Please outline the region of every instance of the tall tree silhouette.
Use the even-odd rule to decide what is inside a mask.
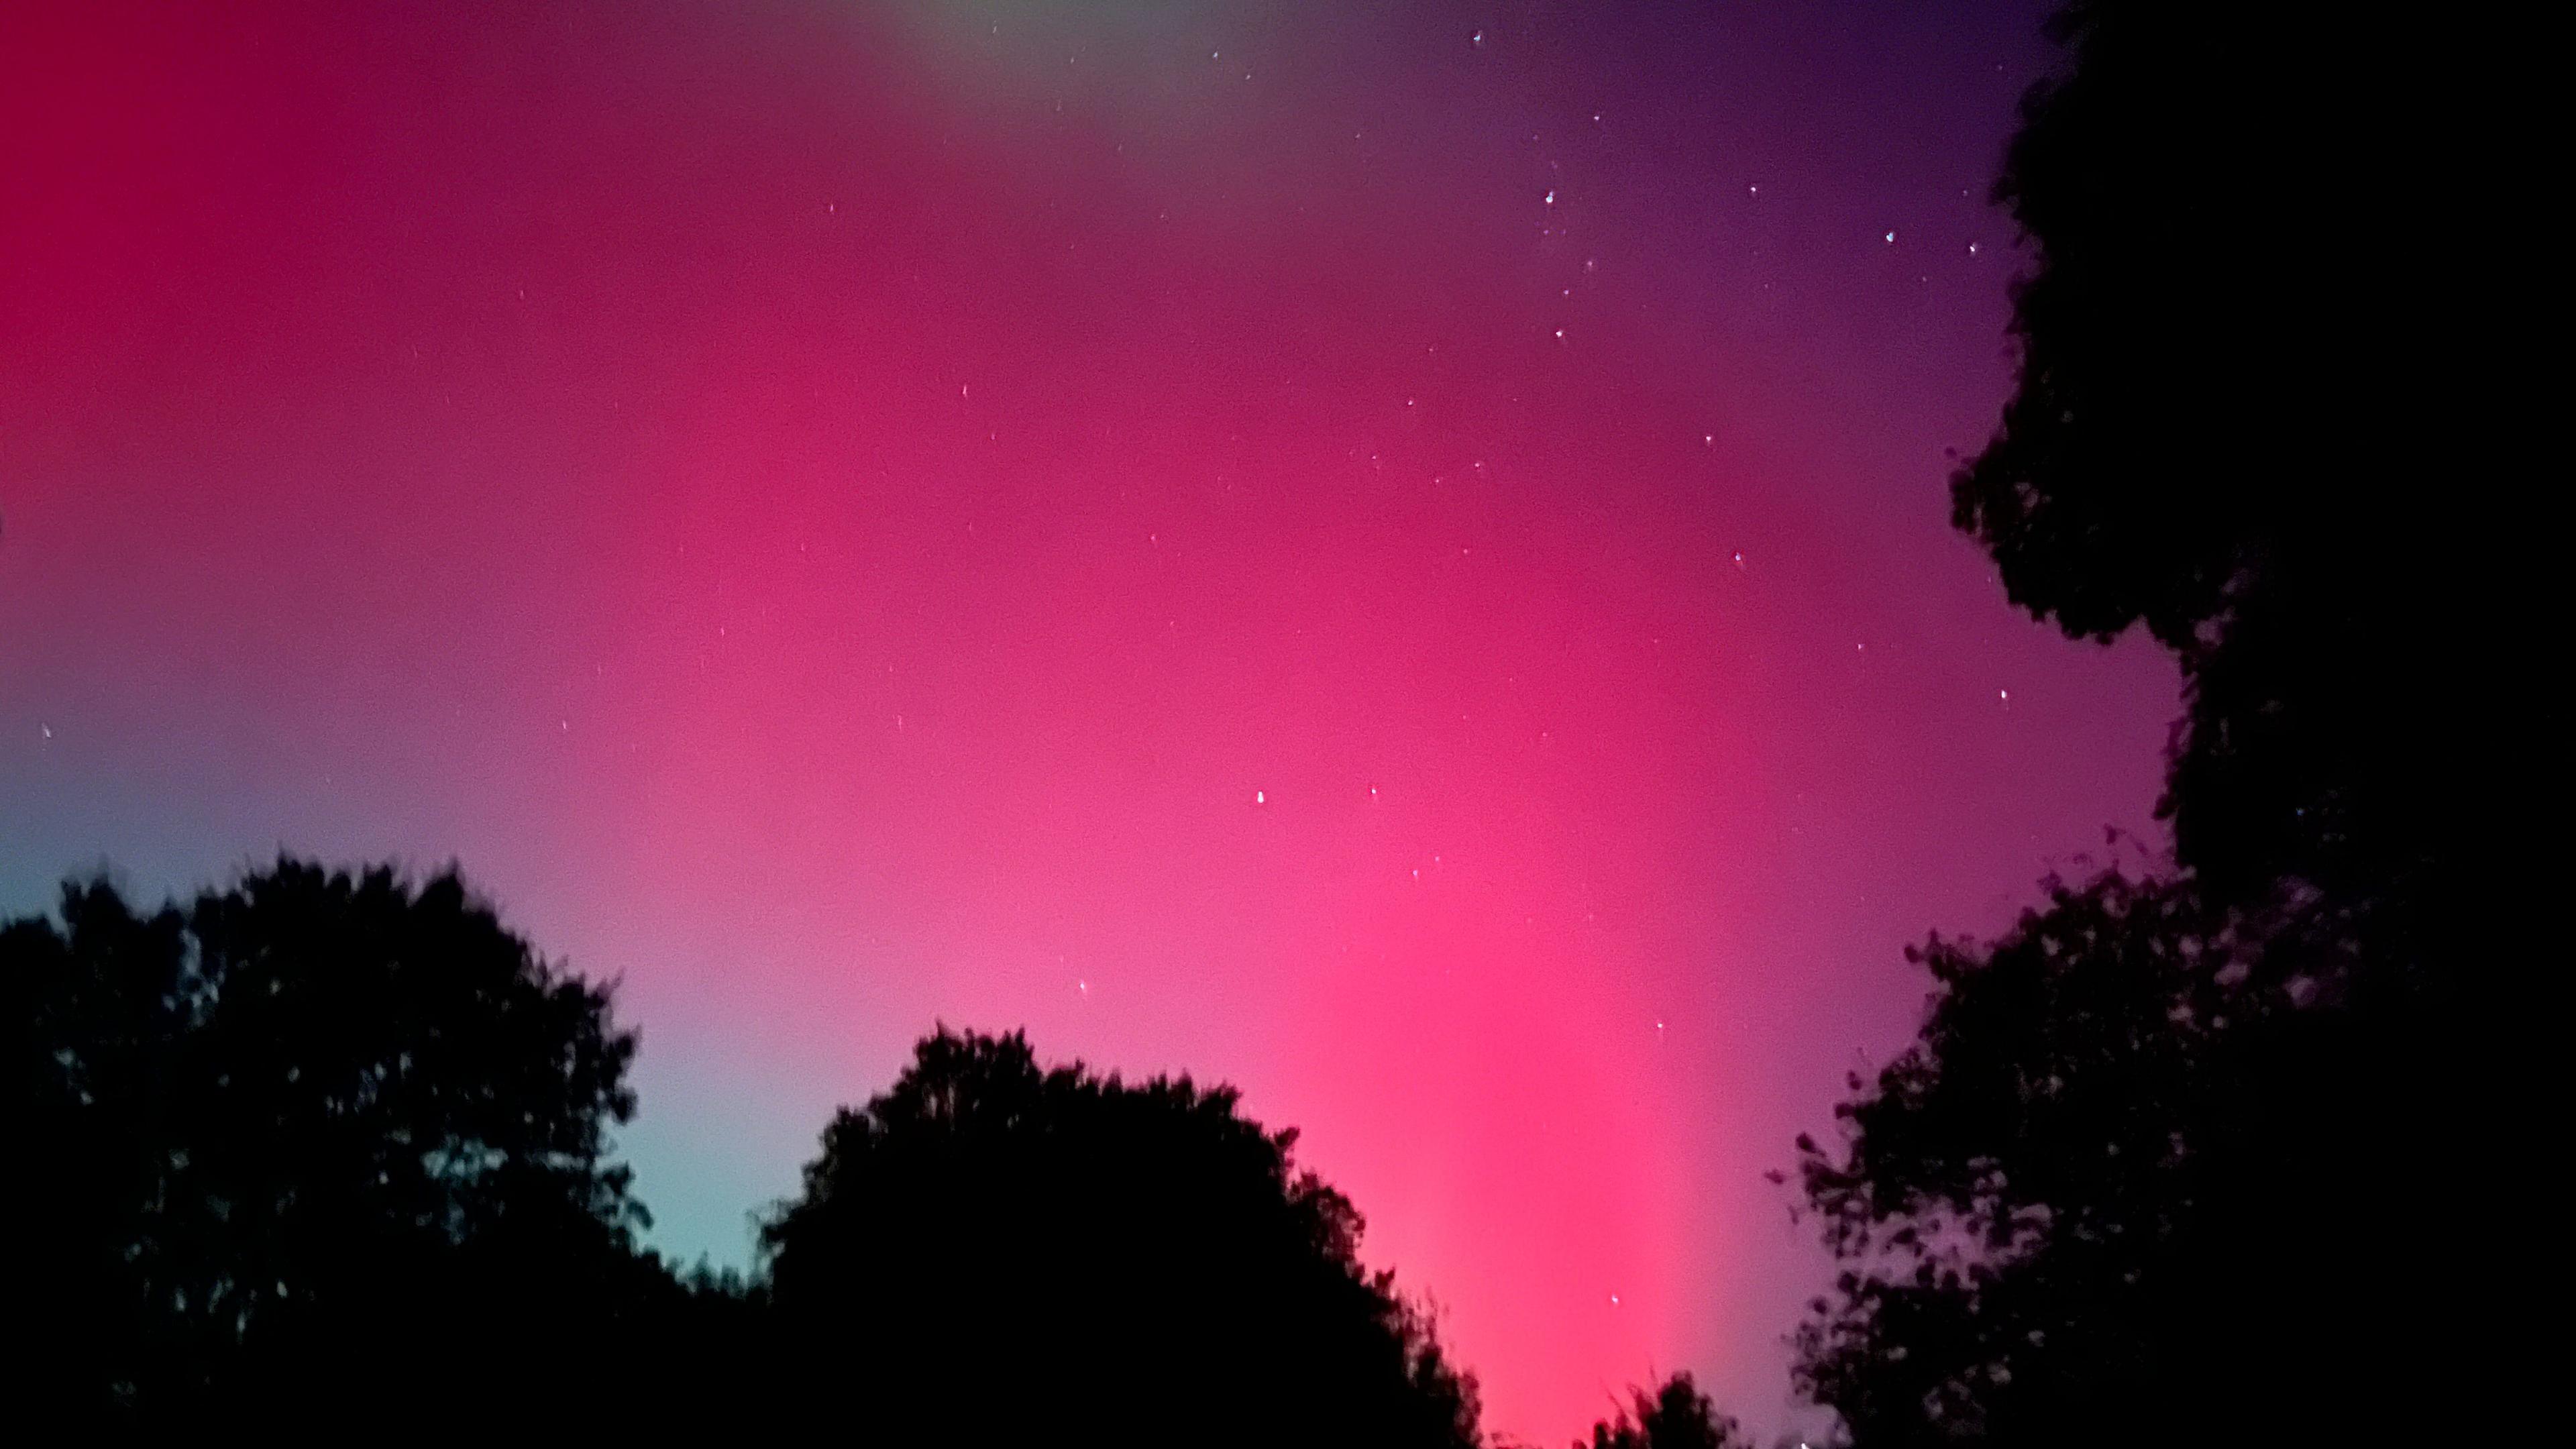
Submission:
[[[627,1236],[644,1219],[604,1135],[635,1105],[624,1079],[637,1039],[613,1025],[607,993],[543,961],[447,872],[414,886],[388,868],[348,874],[285,858],[230,887],[143,915],[105,882],[65,886],[57,918],[20,919],[0,928],[0,973],[19,1173],[12,1191],[29,1283],[14,1299],[27,1412],[237,1413],[327,1419],[468,1391],[487,1414],[578,1403],[617,1353],[611,1323],[682,1292]]]
[[[2462,296],[2425,281],[2415,259],[2421,236],[2388,215],[2390,177],[2442,172],[2478,153],[2450,94],[2393,78],[2434,72],[2460,48],[2452,25],[2340,7],[2208,0],[2076,0],[2053,23],[2075,62],[2066,78],[2033,89],[1995,191],[2036,255],[2014,296],[2020,379],[1995,436],[1952,480],[1954,520],[1990,550],[2011,599],[2075,637],[2108,640],[2140,624],[2179,657],[2189,699],[2165,798],[2182,864],[2225,901],[2261,901],[2292,879],[2379,918],[2421,902],[2458,830],[2454,811],[2474,618],[2467,578],[2497,551],[2462,546],[2476,513],[2427,498],[2428,483],[2492,461],[2477,371],[2450,360],[2466,326]],[[2404,920],[2370,919],[2394,943],[2408,932]]]
[[[1234,1092],[1161,1077],[1134,1085],[1075,1066],[1041,1069],[1024,1038],[941,1031],[919,1043],[914,1061],[891,1090],[835,1117],[797,1197],[779,1208],[763,1231],[778,1319],[784,1400],[882,1442],[1460,1446],[1476,1443],[1474,1385],[1445,1360],[1428,1322],[1357,1259],[1362,1220],[1346,1199],[1292,1161],[1293,1131],[1268,1132],[1237,1114]]]
[[[1801,1185],[1845,1271],[1800,1334],[1800,1379],[1862,1445],[2398,1441],[2442,1432],[2487,1352],[2489,1251],[2463,1234],[2460,1169],[2488,1135],[2483,1040],[2468,1009],[2494,972],[2464,947],[2485,911],[2462,911],[2456,778],[2481,752],[2459,707],[2471,630],[2463,509],[2426,507],[2425,483],[2479,459],[2469,371],[2424,365],[2449,308],[2406,277],[2404,231],[2346,228],[2398,175],[2462,139],[2443,95],[2388,80],[2440,64],[2446,27],[2300,5],[2077,0],[2053,24],[2074,57],[2068,76],[2032,91],[1997,190],[2033,246],[2035,266],[2014,293],[2020,379],[1998,433],[1951,481],[1955,521],[1988,548],[2013,601],[2082,639],[2143,627],[2180,659],[2187,693],[2161,807],[2175,825],[2173,870],[2065,886],[1993,944],[1935,940],[1914,954],[1934,980],[1921,1039],[1870,1081],[1854,1075],[1838,1143],[1801,1142]]]

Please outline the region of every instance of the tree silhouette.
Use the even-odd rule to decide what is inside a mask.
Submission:
[[[1742,1436],[1734,1419],[1720,1414],[1712,1400],[1698,1390],[1690,1373],[1677,1373],[1655,1391],[1633,1390],[1631,1404],[1608,1421],[1596,1422],[1588,1440],[1577,1442],[1573,1449],[1750,1449],[1750,1440]]]
[[[2266,927],[2209,905],[2188,881],[2103,874],[2079,886],[2051,882],[2049,902],[1988,947],[1936,938],[1912,953],[1936,983],[1922,1036],[1839,1109],[1844,1137],[1831,1148],[1800,1138],[1802,1187],[1844,1272],[1798,1337],[1801,1387],[1837,1411],[1859,1446],[2370,1442],[2434,1433],[2460,1406],[2453,1396],[2486,1346],[2446,1221],[2457,1218],[2457,1183],[2390,1152],[2438,1139],[2454,1106],[2409,1024],[2388,1015],[2319,1009],[2312,995],[2351,943]]]
[[[580,1433],[841,1421],[890,1441],[1463,1445],[1477,1442],[1475,1386],[1445,1359],[1427,1319],[1357,1261],[1361,1221],[1349,1202],[1291,1162],[1293,1138],[1239,1118],[1233,1092],[1038,1068],[1023,1039],[935,1034],[894,1089],[833,1122],[799,1199],[780,1208],[762,1233],[771,1279],[674,1273],[631,1241],[645,1219],[606,1136],[635,1106],[625,1080],[637,1039],[613,1023],[608,993],[543,960],[447,872],[415,887],[388,868],[349,874],[284,858],[226,888],[145,915],[105,882],[66,885],[57,915],[0,924],[0,1008],[21,1177],[8,1202],[29,1260],[13,1298],[12,1413],[37,1426],[76,1418],[399,1433],[393,1414],[455,1413],[484,1426]]]
[[[1237,1114],[1234,1092],[1161,1077],[1134,1086],[1075,1066],[1041,1069],[1023,1038],[941,1031],[918,1043],[913,1063],[890,1090],[833,1120],[796,1196],[764,1228],[785,1401],[882,1442],[1460,1446],[1476,1443],[1474,1383],[1445,1360],[1428,1321],[1357,1260],[1362,1221],[1347,1199],[1292,1162],[1293,1131],[1268,1132]]]
[[[2424,486],[2489,460],[2472,419],[2492,406],[2470,370],[2444,360],[2462,329],[2460,300],[2419,282],[2405,227],[2344,224],[2384,208],[2389,178],[2477,152],[2447,95],[2388,79],[2428,72],[2457,40],[2447,25],[2299,5],[2184,0],[2076,0],[2052,24],[2075,60],[2065,79],[2033,88],[1996,189],[2036,256],[2013,296],[2020,379],[1994,439],[1952,479],[1954,520],[1990,550],[2011,599],[2073,636],[2106,640],[2141,624],[2180,659],[2188,698],[2165,798],[2180,860],[2219,900],[2264,903],[2288,880],[2316,887],[2389,941],[2392,966],[2427,948],[2403,918],[2422,906],[2456,827],[2454,773],[2466,764],[2466,639],[2476,631],[2466,576],[2492,551],[2462,546],[2474,511],[2434,503]]]
[[[2036,257],[2014,294],[2020,380],[1995,438],[1951,480],[1955,521],[1988,548],[2011,599],[2074,636],[2106,640],[2141,625],[2181,661],[2187,697],[2160,809],[2174,821],[2174,870],[2065,886],[1991,946],[1935,939],[1915,955],[1935,984],[1922,1037],[1869,1082],[1854,1074],[1839,1144],[1801,1140],[1801,1185],[1845,1271],[1800,1334],[1800,1381],[1863,1445],[2392,1441],[2440,1433],[2488,1361],[2496,1235],[2462,1231],[2465,1169],[2492,1158],[2490,1044],[2468,1009],[2494,975],[2464,945],[2490,914],[2459,895],[2458,776],[2495,749],[2460,708],[2471,627],[2463,509],[2433,506],[2423,487],[2481,459],[2471,372],[2422,362],[2446,310],[2403,276],[2401,233],[2319,235],[2381,194],[2386,176],[2464,141],[2441,95],[2386,80],[2427,69],[2452,41],[2445,26],[2298,6],[2077,0],[2052,23],[2075,62],[2066,78],[2032,90],[1998,187]]]
[[[142,915],[106,882],[66,885],[56,919],[24,918],[0,927],[0,977],[18,1155],[18,1241],[34,1261],[16,1305],[28,1413],[234,1414],[349,1423],[389,1402],[470,1393],[484,1412],[524,1415],[579,1402],[620,1355],[616,1324],[681,1302],[687,1293],[628,1240],[645,1215],[607,1154],[606,1131],[634,1109],[625,1078],[637,1038],[613,1025],[607,993],[541,960],[449,871],[414,887],[385,867],[352,875],[285,858],[229,887]]]

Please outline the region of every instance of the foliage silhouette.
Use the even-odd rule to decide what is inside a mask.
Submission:
[[[35,1248],[18,1301],[22,1412],[37,1418],[119,1411],[149,1419],[231,1417],[364,1425],[388,1403],[472,1395],[479,1412],[496,1419],[570,1409],[629,1358],[619,1339],[647,1318],[679,1324],[698,1298],[629,1243],[644,1217],[605,1139],[635,1104],[624,1080],[637,1039],[613,1024],[608,994],[538,958],[449,872],[413,887],[389,869],[339,873],[284,857],[227,888],[142,915],[106,882],[66,885],[57,915],[0,926],[0,977],[20,1175],[18,1241]]]
[[[1474,1383],[1446,1361],[1427,1319],[1395,1294],[1390,1273],[1368,1274],[1356,1257],[1362,1222],[1349,1201],[1292,1162],[1293,1130],[1271,1133],[1237,1115],[1234,1092],[1161,1077],[1134,1086],[1075,1066],[1041,1069],[1024,1039],[942,1030],[918,1043],[914,1061],[893,1088],[832,1122],[797,1198],[778,1207],[762,1232],[780,1334],[781,1396],[805,1413],[864,1423],[886,1442],[1461,1446],[1477,1443]]]
[[[1577,1441],[1573,1449],[1751,1449],[1751,1441],[1742,1435],[1735,1421],[1719,1413],[1710,1398],[1698,1390],[1691,1374],[1678,1372],[1655,1391],[1633,1390],[1631,1404],[1617,1413],[1612,1420],[1595,1423],[1588,1440]]]
[[[2020,380],[1994,439],[1952,477],[1954,521],[1988,548],[2011,600],[2081,639],[2143,627],[2179,658],[2187,696],[2160,808],[2174,823],[2173,871],[2049,885],[2049,901],[1990,946],[1936,939],[1915,953],[1935,983],[1921,1038],[1870,1082],[1854,1074],[1839,1144],[1801,1139],[1800,1185],[1845,1271],[1799,1334],[1799,1379],[1861,1445],[2386,1441],[2442,1434],[2491,1360],[2488,1245],[2463,1232],[2463,1165],[2493,1136],[2468,939],[2490,912],[2463,908],[2457,776],[2493,748],[2458,704],[2467,669],[2466,510],[2429,505],[2421,485],[2478,459],[2468,372],[2437,377],[2410,352],[2441,333],[2431,289],[2399,287],[2402,238],[2318,237],[2384,192],[2386,176],[2459,140],[2434,91],[2386,84],[2436,63],[2445,28],[2296,5],[2077,0],[2052,23],[2072,71],[2031,91],[1997,191],[2036,254],[2014,297]]]
[[[2308,883],[2352,909],[2400,913],[2422,898],[2458,823],[2449,807],[2469,720],[2459,706],[2473,621],[2464,574],[2492,551],[2460,546],[2471,511],[2427,499],[2423,483],[2484,461],[2476,431],[2457,424],[2486,410],[2472,370],[2434,365],[2461,331],[2459,300],[2409,283],[2415,239],[2402,228],[2344,224],[2384,209],[2389,177],[2476,152],[2447,96],[2389,79],[2428,71],[2455,41],[2448,26],[2304,5],[2203,0],[2076,0],[2052,24],[2074,56],[2070,75],[2032,90],[1996,189],[2037,258],[2014,292],[2020,379],[1995,437],[1952,478],[1954,521],[1989,549],[2011,599],[2074,636],[2106,640],[2141,624],[2180,659],[2188,697],[2165,799],[2180,861],[2221,901],[2261,904],[2287,879]]]
[[[1801,1388],[1837,1411],[1858,1446],[2374,1442],[2439,1432],[2471,1377],[2481,1316],[2439,1225],[2457,1217],[2456,1184],[2399,1156],[2448,1130],[2457,1062],[2430,1055],[2416,1025],[2391,1014],[2320,1007],[2314,994],[2350,946],[2211,908],[2186,879],[2136,880],[2109,871],[2080,886],[2051,882],[2051,900],[1990,947],[1936,939],[1910,954],[1936,982],[1922,1037],[1839,1108],[1845,1135],[1833,1149],[1800,1139],[1802,1187],[1844,1272],[1798,1336]]]
[[[646,1219],[606,1138],[635,1106],[625,1079],[638,1039],[613,1023],[609,994],[544,961],[447,872],[414,887],[388,868],[350,874],[284,858],[229,887],[142,914],[105,882],[67,884],[57,914],[0,924],[0,1010],[23,1187],[9,1198],[20,1241],[35,1245],[15,1299],[10,1403],[21,1424],[94,1420],[388,1433],[388,1412],[454,1413],[492,1428],[582,1433],[842,1421],[889,1441],[1475,1445],[1475,1385],[1444,1357],[1427,1318],[1359,1265],[1357,1211],[1290,1158],[1294,1138],[1239,1118],[1231,1091],[1038,1068],[1024,1039],[934,1034],[894,1089],[832,1123],[800,1198],[779,1208],[762,1231],[769,1280],[674,1272],[631,1240]]]

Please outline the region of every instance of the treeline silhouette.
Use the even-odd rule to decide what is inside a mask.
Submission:
[[[1295,1135],[1245,1119],[1232,1089],[1041,1065],[1023,1036],[934,1031],[890,1089],[831,1121],[798,1192],[765,1215],[755,1276],[678,1269],[638,1241],[650,1218],[609,1154],[611,1129],[630,1118],[637,1035],[614,1022],[610,993],[542,958],[449,870],[415,884],[389,866],[348,872],[285,856],[229,885],[144,913],[104,880],[67,883],[54,913],[0,923],[0,1027],[5,1027],[15,1240],[29,1249],[11,1297],[6,1409],[20,1427],[412,1436],[424,1420],[501,1432],[657,1434],[837,1426],[863,1442],[912,1444],[1347,1445],[1455,1449],[1482,1444],[1475,1381],[1447,1358],[1428,1315],[1359,1259],[1362,1219],[1349,1200],[1294,1162]],[[1593,1444],[1629,1449],[1718,1449],[1743,1443],[1684,1375],[1597,1428]]]
[[[0,927],[20,1243],[36,1250],[18,1286],[11,1409],[23,1423],[94,1419],[384,1433],[392,1415],[449,1414],[476,1424],[573,1428],[842,1424],[870,1442],[1460,1446],[1478,1443],[1475,1383],[1445,1358],[1429,1319],[1359,1261],[1359,1213],[1291,1157],[1295,1137],[1243,1119],[1231,1090],[1039,1066],[1023,1037],[934,1033],[892,1089],[831,1123],[799,1193],[766,1219],[757,1280],[676,1271],[636,1241],[649,1220],[606,1148],[635,1105],[626,1081],[638,1038],[613,1022],[608,993],[546,962],[447,871],[415,887],[388,867],[352,873],[289,858],[147,915],[102,881],[67,885],[57,912]]]
[[[28,1252],[16,1282],[11,1412],[33,1421],[110,1414],[163,1425],[251,1420],[358,1429],[404,1403],[426,1412],[464,1392],[476,1413],[588,1415],[603,1386],[647,1386],[650,1350],[703,1319],[728,1317],[733,1295],[682,1281],[632,1245],[647,1216],[607,1154],[607,1132],[635,1107],[626,1079],[637,1037],[614,1026],[606,993],[545,963],[447,873],[414,889],[386,868],[353,874],[286,859],[227,888],[143,914],[104,881],[66,885],[57,914],[0,926],[0,1029],[7,1033],[14,1240]]]

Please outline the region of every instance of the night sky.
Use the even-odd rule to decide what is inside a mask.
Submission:
[[[578,6],[0,7],[0,906],[22,912],[101,861],[154,898],[276,851],[462,865],[546,951],[621,982],[620,1016],[642,1027],[641,1116],[623,1138],[665,1249],[747,1262],[746,1212],[789,1190],[832,1106],[884,1087],[931,1024],[1027,1029],[1042,1055],[1229,1080],[1369,1217],[1365,1254],[1435,1300],[1499,1430],[1562,1441],[1626,1384],[1684,1367],[1755,1425],[1783,1423],[1787,1333],[1827,1268],[1765,1172],[1829,1117],[1846,1071],[1903,1045],[1924,993],[1900,952],[1927,930],[1991,931],[2113,824],[2147,834],[2176,680],[2151,649],[2075,646],[2011,609],[1975,546],[1947,529],[1946,450],[1982,444],[2006,389],[2011,230],[1984,202],[2019,92],[2051,64],[2038,4],[647,4]]]

